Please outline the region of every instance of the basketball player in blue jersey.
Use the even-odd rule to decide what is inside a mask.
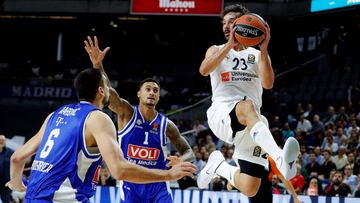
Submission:
[[[187,161],[174,166],[169,170],[150,169],[131,163],[125,159],[116,139],[116,129],[111,119],[100,110],[109,104],[110,87],[106,76],[96,69],[86,69],[78,74],[75,79],[74,84],[80,102],[63,106],[56,110],[47,117],[40,129],[32,138],[16,151],[11,158],[11,180],[6,184],[11,190],[26,191],[26,202],[46,203],[51,202],[89,202],[89,198],[94,195],[100,172],[100,165],[103,157],[112,176],[119,180],[125,180],[140,183],[156,182],[179,179],[185,176],[191,176],[196,171],[196,167]],[[31,174],[27,188],[23,185],[22,178],[25,160],[36,153],[31,169]]]
[[[230,144],[234,144],[235,148],[233,157],[237,159],[240,167],[235,167],[228,164],[220,151],[215,151],[210,155],[206,165],[199,174],[197,180],[198,186],[202,189],[207,188],[212,179],[217,175],[224,177],[234,186],[247,196],[251,197],[256,195],[260,186],[262,174],[267,166],[268,162],[264,155],[267,153],[274,159],[279,170],[284,177],[288,180],[296,175],[296,169],[295,162],[299,152],[299,145],[295,138],[288,138],[282,150],[278,147],[268,127],[267,119],[261,115],[262,97],[263,88],[268,89],[272,89],[274,82],[274,74],[268,50],[270,38],[270,28],[266,22],[266,26],[265,39],[259,44],[257,48],[244,46],[237,41],[234,36],[235,31],[234,22],[240,16],[251,12],[242,5],[236,4],[226,6],[221,14],[223,31],[227,42],[221,45],[214,45],[208,48],[203,61],[199,68],[200,74],[204,76],[210,76],[212,91],[212,105],[207,111],[208,123],[210,128],[217,137]]]
[[[139,105],[132,106],[129,102],[120,97],[114,89],[111,89],[110,109],[117,114],[118,126],[118,135],[120,146],[124,153],[124,157],[129,161],[148,168],[167,169],[167,137],[182,155],[179,160],[173,156],[169,158],[170,161],[168,165],[173,165],[173,162],[184,161],[191,161],[195,159],[194,153],[185,138],[181,136],[177,127],[173,122],[156,110],[156,104],[158,103],[160,95],[160,85],[158,81],[149,78],[140,82],[137,94],[139,101]],[[132,183],[125,180],[119,184],[124,194],[121,202],[134,203],[140,202],[147,203],[151,203],[155,202],[168,203],[172,202],[172,197],[168,182],[141,184]],[[102,65],[102,61],[109,47],[105,48],[103,51],[99,49],[97,37],[92,40],[89,36],[85,42],[85,48],[94,67],[104,71]]]

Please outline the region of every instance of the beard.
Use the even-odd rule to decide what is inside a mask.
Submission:
[[[339,186],[341,183],[341,181],[337,180],[336,179],[333,183],[334,185]]]

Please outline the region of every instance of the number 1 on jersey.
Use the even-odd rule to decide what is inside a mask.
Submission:
[[[148,145],[148,138],[149,132],[145,132],[145,139],[143,143],[144,145]]]

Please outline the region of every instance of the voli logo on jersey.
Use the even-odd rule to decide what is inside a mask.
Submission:
[[[160,154],[160,150],[156,148],[151,148],[135,145],[129,144],[128,146],[127,155],[128,157],[145,160],[158,160]]]

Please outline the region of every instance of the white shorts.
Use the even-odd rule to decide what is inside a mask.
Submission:
[[[207,111],[207,115],[209,127],[216,136],[220,139],[230,144],[234,144],[235,146],[233,157],[235,159],[239,159],[264,166],[264,167],[268,167],[268,161],[266,157],[266,153],[258,146],[249,134],[250,130],[246,127],[243,131],[236,132],[234,140],[233,137],[233,131],[231,127],[231,122],[230,113],[238,102],[237,100],[236,102],[226,103],[220,102],[212,103],[211,107]],[[268,127],[268,122],[266,118],[261,115],[261,119]]]

